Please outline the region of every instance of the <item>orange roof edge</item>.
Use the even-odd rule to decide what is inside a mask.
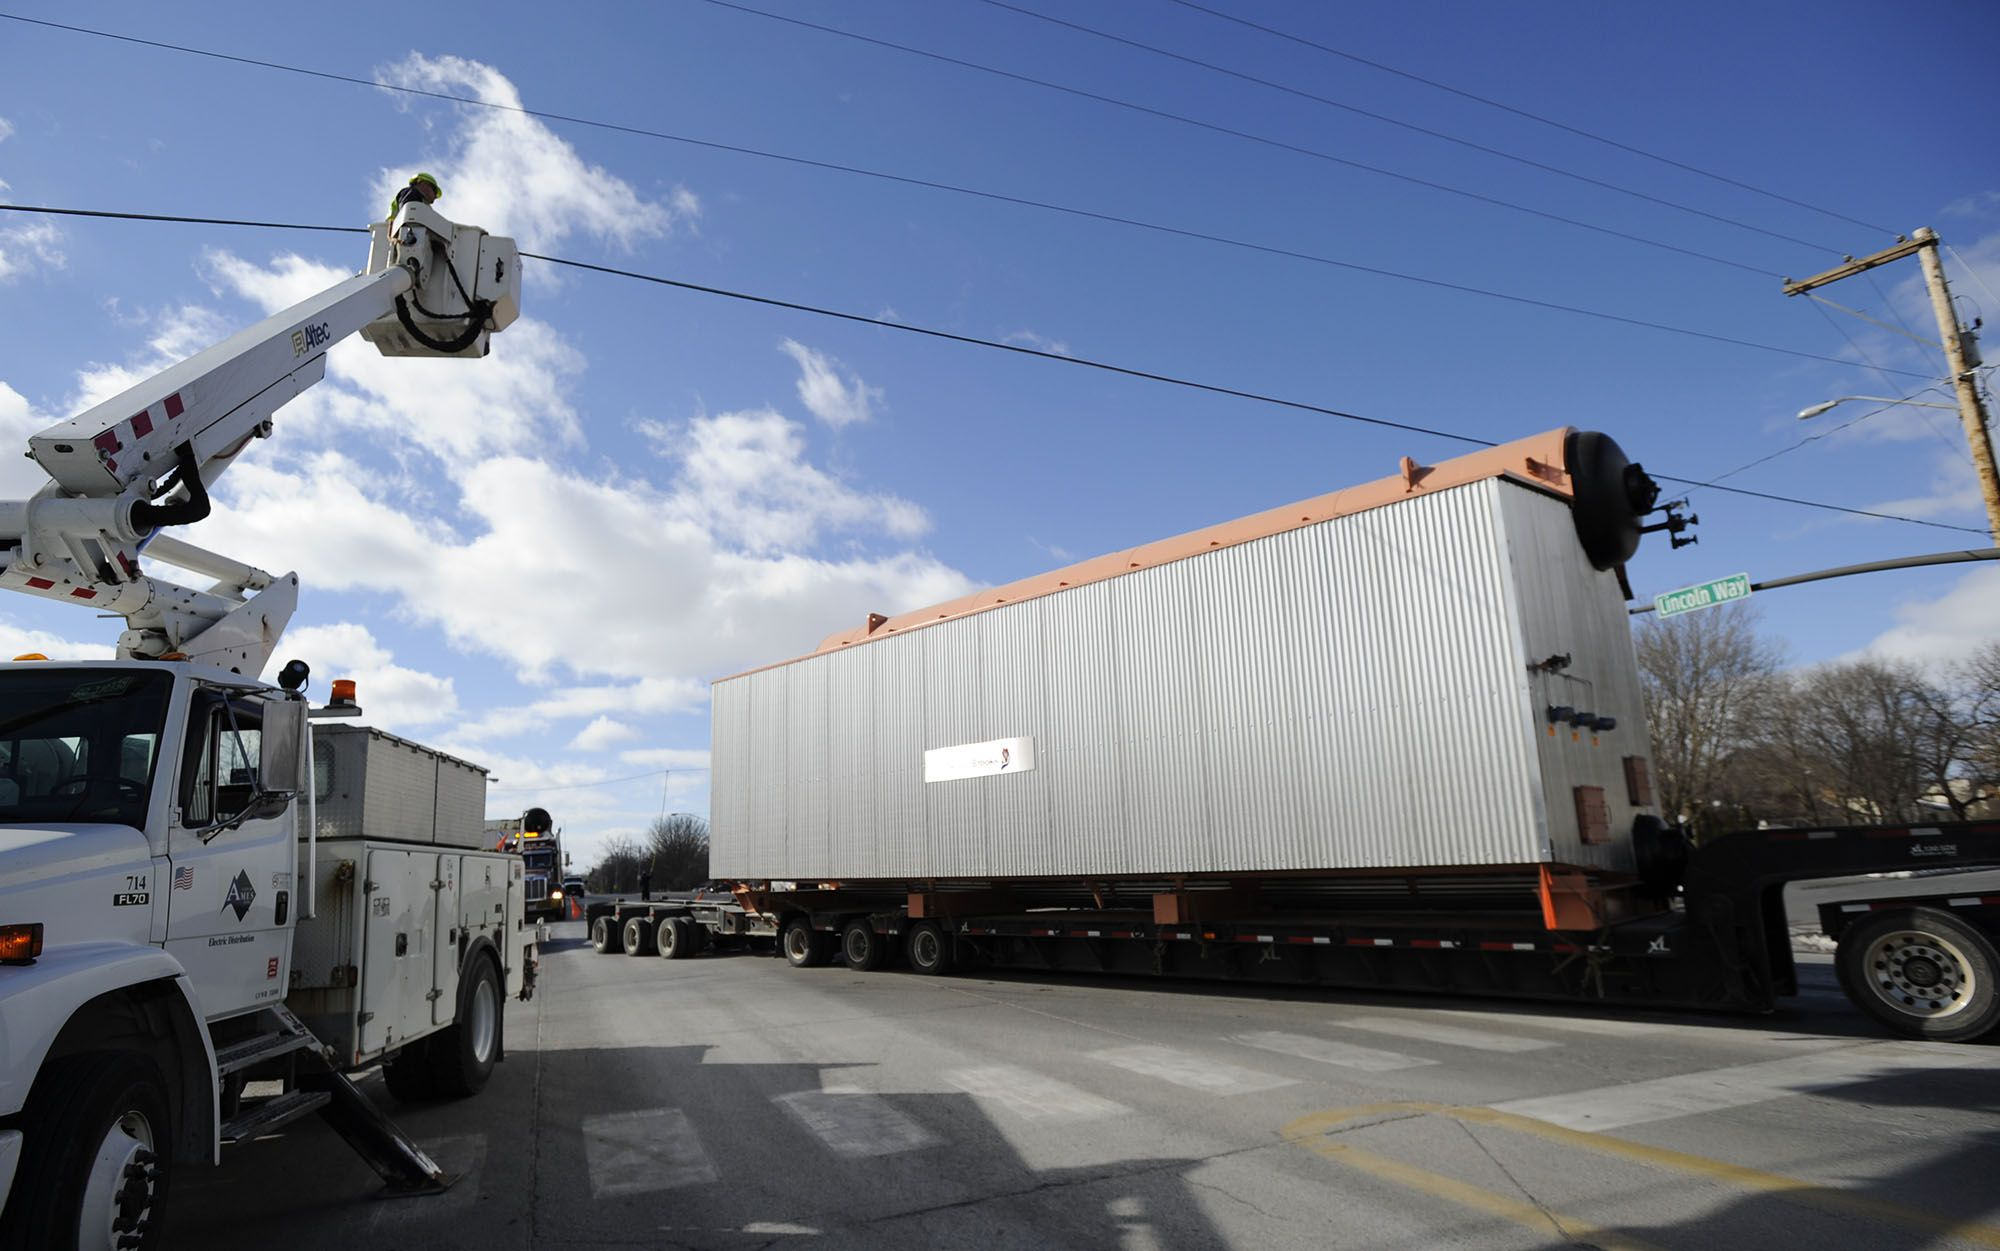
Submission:
[[[811,655],[818,655],[960,617],[1197,555],[1491,478],[1504,477],[1559,496],[1573,495],[1572,480],[1565,463],[1565,446],[1572,427],[1563,427],[1426,466],[1404,456],[1394,475],[1100,557],[925,608],[887,617],[872,612],[862,626],[828,636]],[[799,657],[732,676],[738,677],[805,658]]]

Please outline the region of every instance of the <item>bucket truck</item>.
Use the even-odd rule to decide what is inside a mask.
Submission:
[[[209,515],[212,485],[256,439],[270,435],[275,411],[324,376],[328,349],[356,332],[388,356],[477,358],[518,315],[518,256],[514,244],[412,202],[372,229],[367,269],[28,439],[28,453],[49,479],[30,499],[0,501],[0,586],[123,618],[114,660],[58,663],[30,655],[0,668],[0,1249],[153,1247],[176,1165],[220,1162],[220,1147],[318,1112],[400,1193],[440,1189],[451,1182],[346,1076],[379,1061],[397,1097],[473,1094],[502,1055],[504,999],[531,990],[535,937],[523,914],[521,861],[483,847],[484,771],[410,743],[353,726],[313,730],[313,718],[359,713],[346,682],[327,707],[308,707],[306,665],[292,660],[273,685],[261,680],[297,603],[298,575],[273,575],[170,534]],[[203,586],[167,580],[158,565],[197,574]]]

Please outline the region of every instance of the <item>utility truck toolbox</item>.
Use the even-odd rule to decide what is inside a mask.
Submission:
[[[713,872],[734,878],[816,880],[1066,877],[1562,864],[1632,873],[1634,822],[1658,822],[1646,781],[1649,745],[1619,566],[1630,553],[1653,488],[1605,436],[1560,430],[1426,468],[1407,461],[1401,474],[903,615],[827,639],[813,655],[715,683]]]
[[[487,773],[482,768],[382,731],[363,726],[327,725],[316,730],[314,766],[319,837],[325,838],[371,837],[470,849],[486,849],[484,814]]]

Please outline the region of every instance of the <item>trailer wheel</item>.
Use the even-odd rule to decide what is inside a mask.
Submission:
[[[36,1082],[20,1120],[27,1146],[12,1184],[13,1201],[0,1221],[0,1245],[12,1251],[39,1251],[43,1248],[117,1247],[146,1248],[159,1246],[161,1216],[171,1178],[173,1132],[168,1088],[156,1065],[144,1055],[126,1052],[76,1055],[52,1063]]]
[[[457,1018],[453,1025],[432,1035],[426,1043],[437,1093],[445,1098],[463,1098],[478,1093],[487,1083],[503,1049],[503,1011],[504,995],[494,961],[484,955],[475,956],[469,975],[461,980]]]
[[[634,916],[625,922],[622,931],[622,949],[627,956],[640,956],[654,953],[652,928],[643,917]]]
[[[788,963],[797,968],[815,967],[825,964],[831,955],[826,935],[812,927],[809,918],[797,915],[786,923],[780,939],[780,948]]]
[[[1908,1036],[1944,1042],[1972,1041],[2000,1025],[2000,954],[1989,937],[1942,910],[1922,907],[1876,914],[1849,927],[1840,938],[1835,963],[1846,996],[1865,1012],[1892,1029]]]
[[[591,942],[595,951],[600,954],[611,954],[623,951],[622,934],[614,916],[606,914],[596,917],[591,926]]]
[[[906,947],[908,961],[912,970],[925,975],[945,975],[952,972],[955,961],[954,939],[941,926],[929,921],[920,921],[910,929]]]
[[[841,955],[847,966],[855,971],[874,971],[883,967],[888,957],[888,938],[877,933],[868,919],[858,918],[847,923],[841,935]]]
[[[667,959],[685,959],[695,955],[697,948],[697,941],[694,936],[692,923],[684,918],[665,918],[660,921],[655,932],[655,944],[659,955]]]

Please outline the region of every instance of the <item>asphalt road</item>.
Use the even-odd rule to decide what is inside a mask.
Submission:
[[[1603,1248],[1612,1251],[1811,1247],[1818,1251],[2000,1246],[2000,1046],[1954,1047],[1887,1040],[1843,1002],[1824,963],[1806,965],[1807,992],[1777,1018],[1582,1012],[1536,1005],[1092,979],[798,971],[771,957],[714,954],[683,962],[593,954],[576,923],[557,927],[536,1002],[509,1008],[506,1060],[483,1095],[460,1104],[397,1108],[374,1078],[367,1087],[463,1182],[442,1197],[378,1201],[374,1176],[314,1119],[270,1140],[227,1149],[221,1169],[184,1171],[177,1180],[170,1246],[195,1249],[712,1247],[1001,1248]]]

